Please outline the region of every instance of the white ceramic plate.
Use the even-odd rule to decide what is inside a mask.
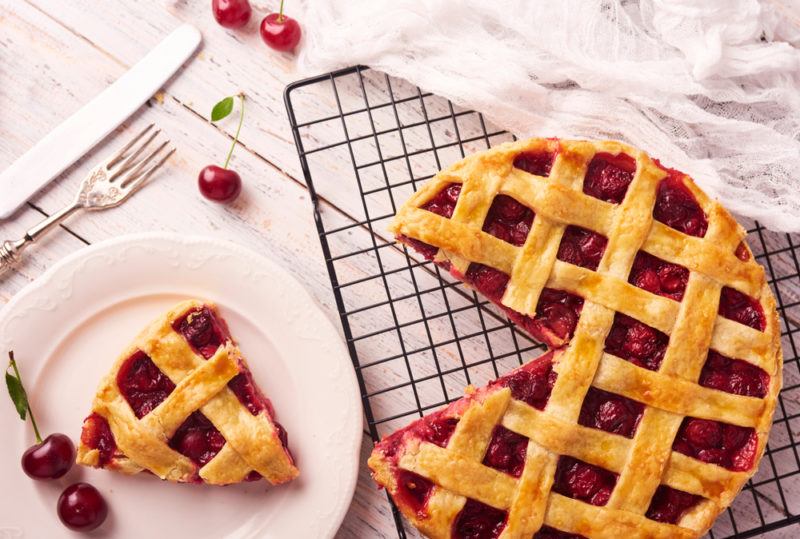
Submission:
[[[302,473],[298,479],[287,485],[271,488],[265,481],[225,487],[169,484],[145,473],[133,477],[75,466],[61,481],[35,482],[24,475],[18,461],[34,438],[29,423],[20,421],[6,395],[0,396],[0,537],[75,537],[59,522],[55,507],[60,491],[71,482],[82,480],[97,486],[111,506],[108,521],[91,536],[121,538],[164,537],[187,538],[318,538],[334,536],[348,508],[356,484],[362,423],[358,386],[343,342],[332,324],[298,282],[275,263],[235,244],[210,239],[148,234],[123,237],[88,247],[63,260],[19,294],[0,312],[0,364],[6,365],[7,350],[14,349],[41,431],[66,433],[76,441],[97,385],[119,353],[145,324],[182,298],[197,297],[216,301],[249,363],[255,379],[273,403],[278,419],[289,433],[289,444]]]

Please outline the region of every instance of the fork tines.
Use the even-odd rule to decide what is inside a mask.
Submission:
[[[167,148],[170,143],[169,139],[164,141],[153,149],[151,144],[161,133],[160,129],[153,130],[155,124],[150,124],[138,134],[107,161],[105,166],[108,173],[108,178],[110,182],[118,183],[121,188],[127,190],[134,190],[146,181],[174,152],[175,148]]]

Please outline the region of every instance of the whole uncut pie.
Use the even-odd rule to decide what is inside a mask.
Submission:
[[[480,389],[467,388],[467,396],[381,440],[368,461],[376,481],[387,489],[401,512],[426,535],[439,538],[541,538],[700,537],[756,470],[764,450],[781,381],[782,360],[775,303],[762,271],[744,242],[745,230],[718,204],[706,196],[686,174],[664,167],[639,150],[620,143],[534,139],[504,145],[469,157],[436,175],[400,209],[392,226],[397,238],[491,300],[520,328],[547,344],[551,351]]]
[[[164,480],[222,485],[263,478],[276,485],[296,478],[298,472],[288,448],[286,431],[275,421],[272,405],[256,385],[241,353],[232,340],[225,322],[213,304],[188,299],[178,304],[145,328],[121,355],[100,385],[94,400],[91,413],[84,422],[77,457],[77,463],[132,474],[147,470]]]

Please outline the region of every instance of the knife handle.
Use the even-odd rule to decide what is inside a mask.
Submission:
[[[0,244],[0,278],[11,269],[19,260],[19,256],[20,250],[26,245],[26,240],[22,239],[15,242],[7,240]]]
[[[21,258],[21,252],[39,238],[81,207],[77,200],[76,202],[63,208],[62,210],[48,217],[33,227],[28,230],[23,238],[15,241],[7,240],[0,244],[0,277],[7,273],[13,267],[18,263]]]

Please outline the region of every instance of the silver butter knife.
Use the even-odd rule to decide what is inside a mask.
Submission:
[[[183,25],[167,36],[142,59],[100,94],[64,121],[0,174],[0,219],[6,219],[35,193],[86,153],[139,108],[146,101],[159,90],[193,53],[201,42],[201,33],[191,25]]]

